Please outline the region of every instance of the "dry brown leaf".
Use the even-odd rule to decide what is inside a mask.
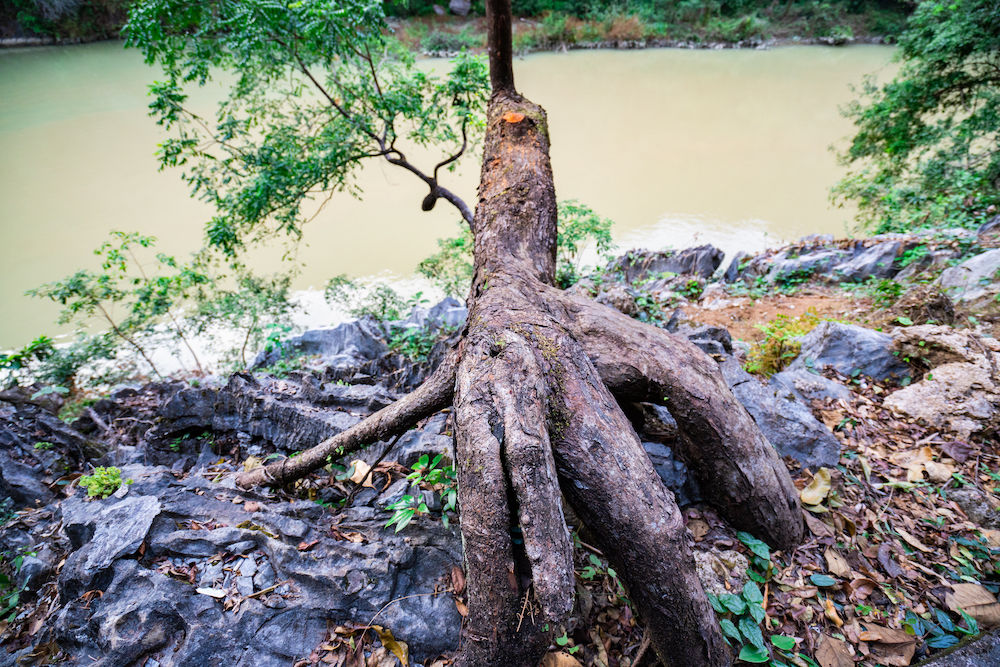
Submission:
[[[450,576],[452,583],[453,593],[460,596],[465,590],[466,580],[464,572],[462,568],[455,565],[453,565],[450,572]]]
[[[701,541],[704,536],[709,532],[710,528],[709,524],[703,520],[695,518],[697,519],[691,519],[687,524],[687,528],[693,537],[695,541]]]
[[[960,608],[971,616],[981,625],[985,627],[994,627],[1000,625],[1000,605],[993,594],[981,585],[972,583],[951,584],[952,591],[946,594],[946,604],[951,610],[957,612]]]
[[[406,643],[398,640],[394,637],[391,631],[378,625],[373,625],[372,627],[378,635],[383,647],[391,651],[404,667],[408,666],[408,647]]]
[[[868,625],[866,630],[860,633],[859,637],[861,641],[867,642],[872,655],[882,664],[897,667],[908,667],[913,657],[916,646],[916,638],[903,631],[875,625]]]
[[[831,537],[835,534],[833,529],[822,520],[812,516],[809,512],[803,511],[805,522],[810,531],[817,537]]]
[[[254,456],[250,456],[244,461],[243,466],[245,471],[250,471],[263,466],[262,460],[258,457]]]
[[[824,599],[824,610],[825,616],[839,628],[845,623],[843,621],[839,616],[833,601],[829,598]]]
[[[954,466],[939,462],[929,461],[923,464],[930,480],[937,483],[943,483],[948,482],[955,471]]]
[[[460,600],[455,599],[456,608],[459,614],[464,618],[468,616],[468,608],[466,604]]]
[[[581,663],[573,656],[563,651],[546,653],[540,664],[540,667],[583,667]]]
[[[846,586],[849,597],[854,601],[865,600],[874,590],[878,588],[878,584],[870,578],[863,577],[859,577],[854,579]]]
[[[357,459],[351,462],[354,471],[350,479],[350,480],[356,484],[360,484],[364,487],[375,488],[370,475],[371,466],[364,461],[359,459]]]
[[[255,501],[249,501],[244,503],[243,508],[246,511],[252,513],[260,511],[261,507],[259,503]]]
[[[896,532],[911,546],[925,553],[931,553],[932,549],[923,544],[920,540],[904,529],[898,526],[895,526]]]
[[[853,667],[854,663],[850,650],[846,642],[829,636],[824,634],[821,638],[814,655],[816,661],[823,667]]]
[[[828,569],[831,573],[838,577],[845,578],[849,577],[851,572],[850,567],[846,560],[837,552],[832,547],[828,547],[824,554]]]
[[[803,503],[807,505],[819,505],[827,496],[831,489],[831,481],[830,470],[824,467],[816,471],[811,482],[800,493],[800,498]]]

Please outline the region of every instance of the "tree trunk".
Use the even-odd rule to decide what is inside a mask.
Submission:
[[[466,328],[453,356],[416,392],[289,462],[273,464],[240,476],[240,484],[287,482],[323,464],[327,456],[391,436],[453,400],[461,525],[466,560],[469,612],[459,664],[477,667],[536,667],[555,629],[573,609],[574,583],[571,540],[562,511],[561,496],[592,531],[621,578],[651,632],[653,648],[665,666],[690,667],[726,665],[732,660],[696,574],[683,519],[671,493],[663,486],[618,402],[647,401],[666,405],[676,419],[682,442],[680,453],[698,479],[706,497],[732,523],[783,549],[797,544],[803,533],[796,491],[782,462],[725,384],[716,364],[691,343],[593,302],[555,290],[556,210],[545,112],[514,92],[510,55],[509,0],[488,1],[494,93],[489,106],[478,203],[474,218],[475,268]],[[519,530],[523,544],[511,536]]]

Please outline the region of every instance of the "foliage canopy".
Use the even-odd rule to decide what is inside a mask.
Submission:
[[[869,79],[864,86],[865,100],[853,103],[846,111],[857,127],[857,132],[841,159],[854,169],[834,190],[835,199],[858,201],[861,223],[878,231],[899,231],[919,227],[974,227],[998,209],[1000,198],[1000,6],[993,0],[925,0],[917,6],[900,41],[901,72],[890,82],[880,87]]]
[[[288,3],[271,0],[141,0],[133,6],[125,31],[127,45],[141,49],[148,63],[161,65],[165,78],[151,85],[151,115],[172,134],[159,148],[161,166],[183,166],[192,194],[210,203],[217,212],[206,228],[208,243],[234,258],[247,243],[279,231],[297,240],[311,211],[309,199],[343,190],[361,196],[353,180],[363,160],[379,157],[414,174],[430,188],[425,211],[439,198],[447,199],[471,222],[471,213],[462,200],[439,183],[440,169],[453,167],[474,140],[473,126],[481,122],[488,88],[485,64],[465,53],[457,58],[448,76],[436,77],[416,67],[413,57],[389,36],[380,1],[371,0],[324,0]],[[199,115],[189,104],[190,88],[209,84],[213,77],[222,81],[227,91],[212,119]],[[442,160],[421,169],[402,152],[403,144],[444,151]]]

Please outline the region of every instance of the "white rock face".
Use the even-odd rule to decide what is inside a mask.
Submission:
[[[925,379],[895,392],[885,399],[885,406],[902,415],[919,420],[933,427],[953,432],[964,438],[974,433],[997,430],[1000,425],[1000,343],[994,339],[942,326],[924,325],[899,329],[894,335],[893,348],[901,358],[919,360],[932,369]]]
[[[958,303],[971,307],[991,311],[1000,310],[1000,304],[996,299],[1000,290],[1000,249],[995,249],[975,256],[958,265],[945,270],[939,278],[939,284],[942,290]]]

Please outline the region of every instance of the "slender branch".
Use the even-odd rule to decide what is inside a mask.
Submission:
[[[471,226],[473,221],[472,211],[462,199],[452,192],[438,185],[436,178],[429,176],[406,159],[405,155],[397,149],[393,148],[395,141],[394,137],[391,146],[387,149],[384,138],[379,136],[368,128],[358,124],[355,118],[340,104],[336,100],[314,76],[308,67],[297,53],[293,53],[301,71],[311,81],[313,85],[327,100],[332,107],[346,120],[372,139],[379,145],[381,152],[389,163],[403,168],[412,173],[425,182],[431,189],[432,193],[452,204],[460,213],[465,221]],[[463,137],[466,130],[463,125]],[[394,153],[397,157],[389,157]]]
[[[434,167],[433,178],[436,182],[438,178],[438,173],[439,169],[459,159],[466,149],[468,144],[467,131],[468,116],[466,114],[463,118],[461,127],[462,141],[462,145],[456,153],[440,162]]]
[[[179,337],[192,355],[199,372],[203,376],[206,374],[198,356],[184,333],[180,324],[174,315],[171,308],[168,306],[166,313]],[[144,280],[149,284],[149,278],[138,259],[130,247],[128,247],[127,251],[135,264]]]
[[[142,347],[119,328],[102,304],[98,303],[95,305],[101,311],[102,315],[111,327],[113,332],[120,338],[134,347],[150,366],[155,375],[162,380],[162,375]]]

